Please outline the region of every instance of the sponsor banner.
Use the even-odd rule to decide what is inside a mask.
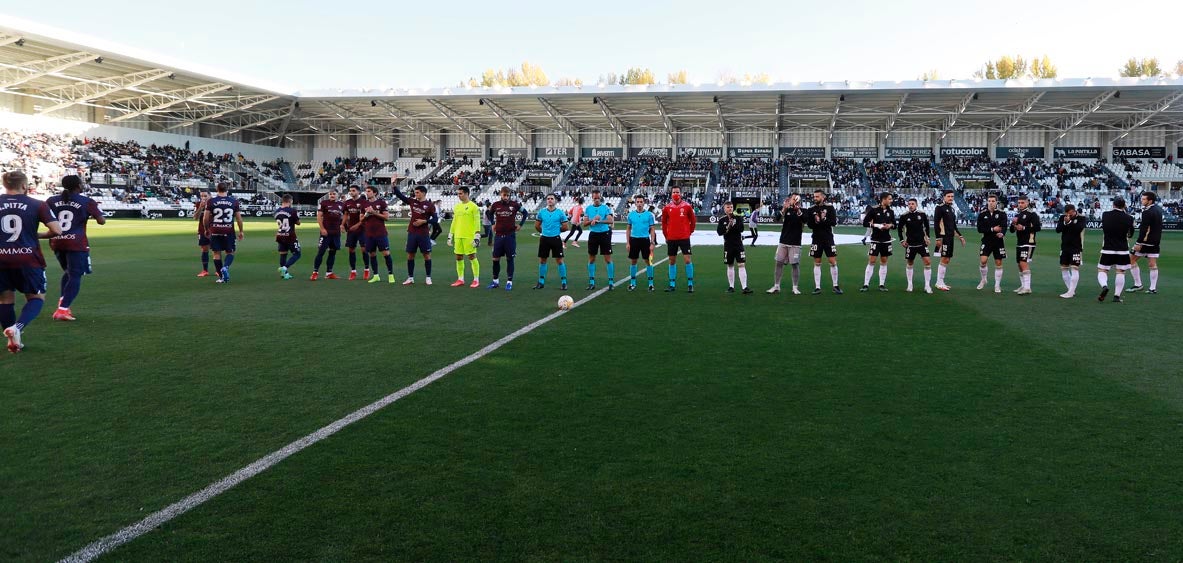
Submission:
[[[592,148],[585,147],[581,149],[581,158],[623,158],[623,147]]]
[[[1002,159],[1012,158],[1021,159],[1034,159],[1045,158],[1045,151],[1044,147],[996,147],[995,154],[995,158]]]
[[[665,158],[670,158],[672,149],[668,147],[631,147],[629,151],[630,158],[656,157]]]
[[[465,157],[472,158],[482,158],[484,153],[483,149],[479,147],[473,148],[458,148],[447,148],[445,154],[450,158],[461,158]]]
[[[949,157],[968,158],[983,157],[987,156],[987,147],[940,147],[940,155],[942,158]]]
[[[957,180],[964,180],[983,181],[992,179],[993,177],[992,173],[988,172],[954,172],[953,175]]]
[[[707,177],[709,171],[673,171],[670,173],[672,179],[680,179],[703,178]]]
[[[498,148],[492,150],[492,158],[526,158],[528,155],[528,148]]]
[[[535,150],[535,159],[551,159],[558,158],[563,159],[575,157],[575,151],[574,147],[537,147]]]
[[[802,171],[795,172],[791,171],[790,174],[790,179],[809,180],[824,180],[829,178],[829,174],[824,172]]]
[[[1163,230],[1183,230],[1183,222],[1171,221],[1164,221],[1163,226]],[[1102,229],[1102,222],[1099,220],[1090,220],[1086,221],[1086,228],[1098,230]]]
[[[909,159],[914,158],[929,159],[933,159],[933,152],[931,147],[887,147],[885,150],[885,157],[889,159]]]
[[[774,152],[772,147],[732,147],[728,149],[728,158],[737,159],[763,158],[772,159]]]
[[[831,150],[831,158],[838,158],[873,159],[878,158],[878,151],[877,147],[833,147]]]
[[[1053,157],[1059,159],[1099,159],[1101,155],[1099,147],[1053,147]]]
[[[556,173],[544,170],[530,170],[526,172],[526,178],[537,179],[553,179],[557,175]]]
[[[1165,147],[1114,147],[1111,155],[1115,158],[1154,158],[1161,159],[1166,157],[1166,151]]]
[[[434,158],[435,154],[435,149],[427,147],[421,148],[399,148],[399,158]]]
[[[825,159],[825,147],[780,147],[779,152],[782,157],[800,158]]]
[[[679,157],[717,158],[722,158],[722,147],[686,147],[679,149],[678,153]]]
[[[730,193],[733,200],[744,199],[753,199],[757,200],[761,199],[761,194],[759,190],[734,190]]]

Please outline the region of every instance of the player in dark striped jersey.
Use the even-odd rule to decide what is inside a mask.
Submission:
[[[1139,258],[1146,257],[1149,265],[1149,272],[1150,285],[1147,294],[1156,294],[1159,274],[1157,263],[1160,251],[1161,235],[1163,228],[1163,217],[1162,208],[1157,205],[1157,196],[1153,191],[1142,192],[1140,201],[1143,208],[1138,234],[1132,253],[1131,266],[1131,273],[1134,284],[1128,291],[1134,292],[1142,289],[1141,271],[1138,265]]]
[[[1126,212],[1126,202],[1120,196],[1112,201],[1113,209],[1102,214],[1103,245],[1098,266],[1098,281],[1102,288],[1097,300],[1103,303],[1110,290],[1108,280],[1109,269],[1116,267],[1117,272],[1115,276],[1113,301],[1119,303],[1123,301],[1121,296],[1125,285],[1125,272],[1130,269],[1129,239],[1134,235],[1134,218]]]
[[[230,268],[234,260],[234,255],[236,248],[236,241],[244,239],[244,230],[238,200],[228,195],[229,184],[223,182],[218,184],[216,188],[216,197],[211,198],[205,207],[204,219],[210,234],[211,249],[214,253],[214,264],[219,276],[215,282],[221,284],[230,282]],[[235,229],[237,225],[237,239],[235,235]],[[223,264],[223,255],[226,256]]]
[[[367,200],[360,197],[360,188],[356,185],[348,187],[348,196],[342,203],[344,215],[343,227],[346,232],[346,246],[349,256],[350,274],[348,278],[351,281],[357,279],[356,264],[356,250],[359,245],[362,249],[362,257],[364,270],[362,279],[369,280],[371,272],[370,256],[365,249],[367,244],[365,230],[360,227]],[[373,268],[376,270],[376,263]]]
[[[83,186],[81,178],[75,174],[63,177],[61,194],[50,198],[47,203],[58,220],[62,234],[50,239],[50,246],[63,270],[61,282],[61,297],[52,319],[59,321],[72,321],[76,320],[71,311],[71,305],[79,294],[83,275],[91,274],[90,249],[87,234],[87,222],[93,218],[99,226],[105,224],[106,220],[96,201],[81,194]]]
[[[931,262],[928,249],[930,229],[928,216],[923,212],[918,210],[918,201],[915,197],[908,200],[908,212],[899,218],[898,229],[898,236],[905,251],[906,266],[907,292],[913,292],[913,266],[916,256],[922,256],[924,266],[924,285],[925,293],[933,293],[930,285],[931,271]]]
[[[207,277],[209,273],[210,239],[209,238],[208,227],[205,223],[204,218],[204,214],[205,206],[210,199],[210,195],[208,191],[202,190],[199,194],[199,201],[195,207],[193,215],[197,223],[198,229],[198,245],[201,250],[201,257],[202,269],[196,277]]]
[[[743,244],[744,219],[734,214],[734,203],[729,201],[724,204],[724,215],[718,220],[717,233],[723,237],[724,259],[728,284],[727,293],[735,293],[735,286],[736,269],[738,269],[743,294],[750,294],[754,292],[747,286],[746,255]]]
[[[515,201],[510,198],[511,192],[508,187],[502,187],[500,193],[500,199],[492,204],[486,212],[492,222],[493,242],[492,255],[493,267],[492,265],[493,278],[486,289],[494,289],[499,287],[499,283],[501,267],[501,258],[505,257],[507,262],[505,290],[511,291],[513,287],[513,279],[515,268],[516,244],[516,234],[526,222],[529,214],[523,208],[520,202]]]
[[[340,279],[333,271],[336,253],[341,247],[341,232],[344,215],[344,208],[343,203],[339,201],[336,190],[332,190],[327,194],[326,198],[321,200],[317,212],[317,221],[320,233],[318,244],[318,252],[314,259],[314,268],[310,277],[310,281],[316,281],[319,276],[319,270],[326,252],[328,253],[326,279]]]
[[[1041,220],[1038,214],[1029,209],[1029,201],[1026,195],[1018,197],[1018,212],[1011,222],[1010,231],[1016,233],[1016,259],[1019,271],[1020,285],[1014,292],[1019,295],[1026,295],[1031,294],[1031,279],[1030,264],[1033,260],[1036,248],[1036,234],[1041,228]]]
[[[408,238],[405,248],[407,255],[407,278],[402,285],[412,285],[414,281],[415,256],[417,252],[423,254],[425,275],[425,285],[432,285],[432,267],[430,229],[430,222],[437,216],[437,210],[433,203],[426,198],[426,187],[416,185],[413,189],[413,197],[406,197],[395,185],[394,194],[401,202],[410,207],[411,211],[410,221],[407,228]]]
[[[26,195],[27,177],[22,171],[11,171],[1,177],[6,192],[0,196],[0,325],[7,340],[7,348],[12,353],[18,353],[24,348],[22,333],[41,311],[47,286],[45,271],[46,264],[40,247],[38,229],[39,224],[46,224],[50,236],[59,236],[62,232],[56,219],[46,203]],[[15,313],[15,292],[24,294],[26,302],[18,319]]]
[[[987,209],[979,214],[977,222],[977,231],[982,234],[980,250],[980,281],[976,289],[981,290],[986,286],[988,273],[987,264],[989,257],[993,256],[995,262],[994,279],[994,293],[1001,293],[1001,283],[1003,275],[1003,261],[1006,257],[1004,238],[1007,228],[1007,214],[997,208],[998,200],[997,195],[991,194],[987,198]]]
[[[834,207],[826,203],[826,197],[824,191],[816,190],[813,195],[814,205],[806,211],[806,224],[812,229],[812,243],[809,255],[814,259],[814,276],[815,288],[812,294],[817,295],[821,293],[821,267],[823,254],[829,260],[833,292],[838,295],[843,294],[839,284],[836,247],[833,230],[837,220],[836,213]]]
[[[878,275],[879,291],[883,292],[887,291],[886,285],[888,260],[892,253],[892,240],[891,231],[895,226],[896,222],[895,211],[891,208],[892,200],[892,194],[884,193],[879,197],[880,205],[868,208],[864,216],[863,225],[871,230],[870,238],[871,242],[868,251],[868,264],[865,270],[864,283],[860,291],[865,293],[869,288],[869,283],[875,270],[875,263],[879,261]]]
[[[298,239],[296,228],[300,223],[299,213],[292,207],[293,199],[291,195],[283,195],[282,200],[282,206],[274,212],[274,216],[277,226],[276,240],[279,257],[279,264],[278,271],[284,280],[294,279],[288,269],[299,260],[302,254]]]
[[[937,242],[935,253],[940,259],[937,268],[937,276],[935,284],[936,289],[949,292],[950,288],[945,282],[946,271],[954,252],[954,235],[959,239],[963,247],[966,245],[966,240],[957,227],[956,216],[953,206],[954,200],[954,194],[952,190],[945,190],[942,195],[942,204],[937,206],[934,211],[933,223]]]
[[[1068,203],[1065,207],[1065,213],[1057,222],[1055,231],[1061,234],[1061,244],[1060,263],[1063,279],[1068,291],[1059,296],[1066,299],[1073,298],[1079,281],[1079,269],[1082,263],[1083,243],[1084,231],[1086,223],[1083,217],[1079,216],[1074,205]]]

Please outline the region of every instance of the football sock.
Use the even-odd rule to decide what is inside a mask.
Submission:
[[[558,270],[561,283],[566,284],[567,282],[567,265],[564,263],[558,265]]]
[[[815,288],[820,288],[821,276],[821,266],[815,264],[813,274],[815,284]]]
[[[224,263],[226,268],[230,268],[233,264],[235,255],[233,254],[228,254],[225,259]]]
[[[654,281],[654,267],[650,264],[646,266],[647,278],[649,285],[653,285]]]
[[[734,287],[735,275],[735,267],[732,265],[726,265],[726,275],[728,282],[728,287]]]
[[[1065,285],[1070,292],[1072,288],[1072,277],[1071,270],[1065,268],[1061,270],[1062,274],[1062,278]]]
[[[914,267],[909,265],[905,266],[906,272],[907,287],[913,287],[913,281]]]
[[[1074,294],[1079,282],[1079,268],[1072,267],[1070,271],[1071,282],[1069,288],[1070,293],[1071,292]]]
[[[996,268],[994,271],[994,276],[995,286],[1000,287],[1003,276],[1003,268]]]
[[[65,295],[66,291],[66,287],[70,279],[70,275],[68,270],[63,272],[60,282],[59,287],[60,291],[60,295]]]
[[[301,258],[302,254],[303,253],[298,250],[291,253],[291,257],[285,265],[285,267],[290,268]]]
[[[1134,264],[1129,271],[1132,277],[1134,286],[1142,286],[1142,278],[1141,274],[1140,267]]]
[[[1024,283],[1023,287],[1029,291],[1031,290],[1032,272],[1029,270],[1024,273]]]
[[[82,279],[80,275],[74,275],[66,274],[69,278],[64,285],[60,307],[68,309],[79,294]]]
[[[492,266],[492,275],[494,282],[500,279],[501,264],[499,260],[494,260]]]
[[[1108,287],[1108,273],[1104,271],[1098,271],[1097,276],[1098,282],[1101,287]]]
[[[318,272],[322,263],[325,253],[325,249],[320,248],[314,258],[314,266],[313,271]]]
[[[1116,275],[1115,280],[1114,295],[1119,297],[1122,293],[1125,285],[1125,277],[1124,272],[1118,271]]]
[[[507,280],[512,281],[514,276],[515,264],[515,260],[513,256],[509,256],[507,259],[507,266],[506,270],[507,276]]]
[[[328,254],[326,267],[328,272],[333,272],[334,268],[335,261],[336,255],[336,250],[329,250]]]
[[[830,268],[830,274],[833,287],[839,287],[838,272],[838,266],[833,264]]]
[[[868,285],[873,275],[874,271],[874,266],[869,264],[865,267],[864,281],[864,285]]]
[[[984,266],[980,266],[979,270],[981,279],[983,283],[987,280],[988,272],[988,268]]]
[[[607,270],[608,283],[610,284],[614,283],[615,279],[615,273],[614,262],[608,262],[606,266]]]
[[[745,264],[741,264],[738,266],[739,278],[741,286],[745,289],[748,287],[748,278]]]
[[[1150,282],[1150,290],[1156,290],[1159,275],[1159,271],[1157,267],[1151,267],[1149,276]]]
[[[221,271],[223,263],[222,260],[218,259],[214,259],[214,262],[215,270],[219,272]]]
[[[387,269],[389,275],[393,275],[393,258],[389,255],[384,255],[385,263]]]
[[[688,286],[694,286],[694,263],[685,264],[685,268]]]
[[[945,281],[946,265],[942,263],[939,263],[937,269],[937,285],[944,285]]]
[[[22,309],[19,317],[14,325],[19,330],[23,331],[38,315],[41,311],[44,303],[44,299],[28,299],[26,303]]]
[[[10,303],[8,304],[0,304],[0,329],[5,329],[15,324],[15,305]]]
[[[426,277],[431,277],[432,273],[432,259],[425,259],[424,264],[425,273]]]
[[[887,264],[880,264],[878,271],[878,280],[880,286],[885,286],[887,277]]]
[[[589,284],[594,285],[595,281],[596,271],[596,263],[589,263],[587,268],[588,272]]]
[[[635,264],[631,264],[629,269],[630,275],[630,279],[634,281],[635,282],[638,269],[637,265]]]
[[[456,260],[455,265],[457,276],[457,280],[464,280],[465,269],[463,259],[459,260]]]
[[[480,264],[477,258],[473,257],[470,261],[471,268],[473,276],[474,281],[480,279]]]
[[[204,250],[201,254],[202,271],[208,271],[209,261],[209,252]]]
[[[279,256],[279,265],[280,267],[284,267],[286,266],[287,258],[287,253],[280,253]]]
[[[538,280],[539,285],[544,285],[546,281],[548,266],[549,265],[545,263],[541,263],[539,267],[539,282]]]
[[[670,286],[674,286],[676,282],[676,266],[672,263],[668,265],[668,277]]]
[[[932,271],[931,266],[925,266],[923,269],[925,285],[926,288],[930,287],[930,282]]]
[[[408,278],[414,278],[415,259],[407,259],[407,274]]]
[[[351,250],[348,254],[348,259],[351,271],[356,271],[356,253]]]

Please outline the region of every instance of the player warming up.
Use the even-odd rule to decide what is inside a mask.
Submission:
[[[980,261],[979,271],[981,279],[976,289],[981,290],[986,287],[988,272],[987,264],[989,257],[993,256],[995,264],[994,277],[994,293],[1001,293],[1001,283],[1003,276],[1003,261],[1006,257],[1004,238],[1007,230],[1007,220],[1006,213],[997,208],[997,196],[992,194],[987,197],[987,209],[980,213],[977,220],[977,230],[981,234]]]
[[[1129,240],[1134,234],[1134,218],[1125,211],[1126,205],[1124,199],[1117,197],[1112,202],[1113,209],[1102,214],[1103,245],[1098,266],[1098,281],[1102,288],[1098,297],[1098,302],[1103,302],[1109,293],[1108,274],[1110,269],[1116,267],[1113,302],[1123,303],[1122,294],[1125,283],[1125,273],[1131,266],[1129,247]]]
[[[569,216],[571,223],[571,228],[567,235],[563,241],[565,247],[567,242],[571,242],[572,246],[579,248],[579,239],[583,232],[584,207],[582,198],[575,198],[575,204],[571,207]],[[574,241],[571,240],[574,235]]]
[[[370,265],[375,269],[367,283],[377,283],[381,281],[381,276],[376,272],[377,262],[377,255],[380,251],[384,257],[389,278],[388,283],[393,284],[397,282],[393,271],[393,263],[389,248],[389,235],[384,222],[389,219],[388,205],[384,199],[378,197],[377,190],[374,186],[367,186],[365,190],[366,196],[362,209],[362,221],[359,227],[364,231],[365,239],[365,251],[369,256]]]
[[[814,277],[815,287],[812,295],[821,295],[822,255],[826,256],[830,265],[830,273],[834,295],[843,295],[839,284],[836,247],[833,229],[837,222],[836,213],[834,207],[826,203],[826,197],[824,191],[816,190],[813,195],[814,205],[810,207],[806,215],[807,224],[812,231],[812,240],[810,255],[814,260]]]
[[[661,217],[662,231],[666,240],[668,260],[668,285],[665,292],[676,292],[677,262],[678,251],[682,253],[687,281],[687,288],[689,293],[694,293],[694,266],[692,260],[691,237],[696,227],[696,216],[692,205],[682,199],[680,187],[672,187],[670,195],[671,201],[663,207]]]
[[[1020,196],[1018,200],[1018,212],[1011,223],[1010,230],[1016,233],[1016,261],[1019,269],[1020,287],[1014,291],[1019,295],[1028,295],[1032,293],[1031,282],[1030,262],[1033,261],[1036,248],[1036,234],[1041,228],[1041,221],[1039,215],[1029,209],[1029,201],[1027,196]]]
[[[341,249],[341,228],[344,217],[344,204],[338,200],[337,191],[329,191],[326,198],[321,200],[317,213],[317,221],[320,233],[317,253],[314,259],[314,267],[309,280],[314,281],[318,280],[321,265],[327,250],[327,272],[326,279],[339,279],[333,271],[337,251]]]
[[[0,196],[0,326],[7,341],[7,350],[15,355],[23,349],[23,332],[42,310],[47,284],[45,271],[46,265],[40,246],[39,238],[62,235],[59,224],[46,203],[26,195],[28,179],[23,172],[14,171],[3,174],[2,180],[6,193]],[[26,301],[18,319],[15,313],[15,296],[17,292],[24,294]],[[38,224],[44,224],[48,229],[48,235],[38,235]]]
[[[72,321],[76,320],[71,311],[71,305],[79,294],[83,276],[91,273],[90,250],[87,234],[87,226],[89,219],[94,219],[99,226],[105,224],[106,220],[96,201],[81,194],[83,185],[80,176],[70,175],[63,177],[61,194],[50,198],[46,203],[58,220],[62,234],[50,239],[50,246],[63,270],[58,307],[51,318],[57,321]]]
[[[736,270],[738,266],[739,278],[743,294],[753,294],[747,283],[746,256],[743,243],[744,235],[744,222],[742,218],[734,215],[734,203],[729,201],[724,204],[724,215],[718,220],[717,233],[724,239],[724,260],[728,284],[727,293],[735,293],[735,286]]]
[[[546,205],[544,209],[538,211],[535,222],[535,228],[540,234],[538,256],[540,262],[538,278],[538,282],[534,289],[543,289],[546,281],[548,267],[547,260],[553,256],[556,261],[562,290],[567,290],[567,270],[564,260],[564,254],[563,241],[560,237],[562,232],[567,231],[570,227],[569,219],[564,212],[556,207],[556,196],[552,194],[546,197]]]
[[[407,256],[407,278],[402,285],[409,285],[414,284],[415,255],[420,252],[423,256],[425,275],[425,285],[432,285],[432,259],[431,255],[432,243],[430,236],[430,222],[435,219],[437,211],[433,203],[426,198],[426,188],[419,186],[413,187],[413,197],[406,197],[395,185],[393,194],[402,202],[410,207],[411,213],[410,221],[407,228],[408,237],[405,249]]]
[[[800,294],[799,288],[801,244],[803,233],[803,228],[806,220],[805,215],[800,205],[800,195],[792,194],[783,201],[781,213],[783,222],[775,258],[774,285],[765,293],[776,294],[780,292],[784,269],[786,265],[791,265],[792,292],[795,296]]]
[[[614,221],[612,208],[605,204],[599,190],[593,190],[591,193],[593,204],[584,210],[583,223],[589,230],[588,249],[589,260],[588,267],[588,275],[589,283],[586,289],[590,291],[595,289],[596,283],[596,260],[598,253],[603,255],[607,272],[607,287],[609,291],[613,290],[615,283],[611,227]]]
[[[364,269],[362,278],[367,281],[370,277],[371,268],[369,255],[366,251],[366,245],[365,230],[360,227],[366,203],[365,199],[360,197],[360,189],[356,186],[349,186],[348,191],[348,196],[342,204],[344,215],[344,228],[346,232],[346,245],[349,256],[350,274],[348,278],[351,282],[357,278],[355,249],[360,245]]]
[[[506,258],[507,264],[505,289],[510,292],[513,287],[513,280],[515,268],[516,244],[516,234],[526,222],[528,217],[520,202],[515,201],[510,198],[511,193],[509,187],[502,187],[500,193],[500,199],[492,204],[487,212],[491,216],[493,236],[492,260],[493,278],[487,288],[492,289],[499,287],[501,267],[501,258]]]
[[[652,212],[647,209],[644,195],[636,194],[634,198],[635,208],[629,212],[627,219],[629,226],[629,235],[627,241],[627,251],[630,261],[630,281],[628,291],[634,291],[636,287],[638,268],[637,263],[639,258],[645,261],[649,292],[654,292],[654,269],[652,263],[652,252],[655,247],[656,236],[655,219]]]
[[[909,211],[899,218],[898,236],[905,251],[906,266],[907,292],[913,292],[914,262],[917,256],[922,257],[924,268],[923,276],[925,293],[933,293],[930,285],[931,271],[931,261],[928,249],[930,230],[929,220],[926,214],[918,209],[918,202],[916,198],[911,198],[907,200]]]
[[[210,246],[214,253],[214,266],[219,275],[216,282],[220,284],[230,283],[230,269],[233,263],[236,249],[236,240],[241,241],[244,237],[244,227],[237,199],[228,195],[229,184],[222,182],[216,186],[216,197],[211,198],[205,207],[204,220],[210,235]],[[237,225],[237,240],[234,232]]]
[[[885,193],[880,196],[880,205],[868,208],[864,216],[863,225],[871,230],[870,238],[871,242],[868,251],[868,264],[865,270],[864,283],[859,291],[864,292],[869,291],[869,283],[874,272],[875,262],[879,261],[878,275],[879,291],[886,292],[887,266],[888,260],[892,253],[892,240],[891,231],[896,225],[895,211],[891,208],[892,200],[892,195]]]
[[[937,268],[937,276],[935,288],[942,291],[951,291],[945,280],[946,272],[954,252],[954,237],[960,240],[963,248],[966,244],[966,240],[957,227],[955,210],[953,205],[954,201],[954,191],[947,190],[942,193],[942,204],[937,206],[934,211],[933,224],[936,232],[937,244],[935,251],[936,256],[940,258]]]
[[[450,286],[457,287],[465,285],[465,271],[464,262],[466,258],[470,262],[473,278],[470,287],[475,288],[479,287],[480,268],[476,253],[480,246],[481,228],[481,212],[479,207],[469,199],[469,188],[462,186],[457,189],[460,202],[453,210],[453,216],[448,237],[448,245],[453,246],[456,259],[457,280]]]
[[[279,264],[278,271],[282,279],[287,280],[294,279],[289,272],[289,268],[295,264],[301,256],[301,251],[296,230],[296,226],[300,225],[299,213],[292,207],[293,197],[285,194],[282,198],[282,206],[273,214],[277,225],[276,242],[279,255]]]
[[[204,214],[205,208],[210,198],[210,193],[204,190],[199,193],[199,200],[194,211],[194,217],[197,223],[198,229],[198,245],[201,250],[200,256],[202,268],[197,277],[208,277],[209,273],[210,239],[209,238],[208,227],[204,220]]]
[[[1140,201],[1143,208],[1138,234],[1132,253],[1131,266],[1130,270],[1134,284],[1129,291],[1134,292],[1142,289],[1142,282],[1141,271],[1138,265],[1139,259],[1143,257],[1148,259],[1150,284],[1147,294],[1156,294],[1159,272],[1157,263],[1160,252],[1161,236],[1163,228],[1163,215],[1162,208],[1157,205],[1157,195],[1153,192],[1147,191],[1142,193]]]
[[[1073,298],[1079,281],[1079,269],[1082,263],[1083,245],[1084,232],[1086,223],[1083,217],[1079,216],[1074,205],[1068,203],[1065,207],[1065,213],[1057,222],[1055,231],[1061,234],[1061,249],[1059,261],[1063,278],[1067,291],[1059,296],[1066,299]]]

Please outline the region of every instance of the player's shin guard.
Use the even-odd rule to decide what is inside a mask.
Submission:
[[[732,265],[726,265],[726,275],[728,283],[729,288],[733,288],[735,280],[735,267]]]
[[[986,283],[988,276],[988,268],[985,266],[980,266],[979,270],[980,274],[981,283]]]
[[[909,290],[913,288],[914,270],[913,266],[907,265],[906,267],[905,265],[907,286]]]
[[[591,285],[595,285],[596,273],[596,264],[590,261],[587,267],[589,283]]]
[[[814,265],[813,275],[816,289],[820,289],[821,277],[821,266],[816,264]]]
[[[415,259],[407,259],[407,278],[414,278]]]
[[[887,277],[887,264],[880,264],[878,271],[878,280],[880,286],[885,286]]]
[[[1079,269],[1076,267],[1072,267],[1070,270],[1070,278],[1069,293],[1075,293],[1079,282]]]
[[[874,265],[868,264],[865,269],[864,280],[864,286],[868,285],[873,275],[874,271]]]
[[[838,270],[838,266],[833,264],[830,268],[830,274],[833,287],[839,287]]]
[[[1151,267],[1149,275],[1150,284],[1149,289],[1152,291],[1156,291],[1159,274],[1159,271],[1157,267]]]
[[[747,289],[748,287],[748,278],[745,264],[741,263],[738,267],[739,278],[742,288]]]
[[[425,269],[425,276],[429,278],[432,276],[432,259],[425,259],[424,263]]]
[[[930,282],[932,271],[931,266],[925,266],[923,269],[925,287],[928,288],[930,287]]]
[[[0,304],[0,329],[6,329],[16,323],[15,309],[15,305],[11,303],[7,304]]]
[[[636,264],[631,264],[629,268],[630,278],[635,284],[638,269]]]
[[[493,280],[497,282],[500,278],[500,274],[501,268],[500,260],[494,260],[492,264],[492,272]]]
[[[539,278],[538,285],[544,285],[546,282],[548,268],[548,264],[542,262],[539,267]]]
[[[461,258],[460,260],[456,260],[455,267],[457,275],[457,279],[462,281],[466,278],[464,277],[465,271],[464,262]]]
[[[228,254],[225,259],[225,266],[226,268],[230,268],[233,264],[235,255],[233,254]]]
[[[17,329],[23,331],[40,313],[44,303],[44,299],[28,299],[26,303],[22,309],[19,317],[13,326]]]
[[[201,254],[202,271],[208,271],[209,267],[209,252],[204,250]]]
[[[389,275],[393,275],[393,258],[389,255],[385,255],[384,257],[387,270]]]
[[[672,287],[676,284],[676,266],[671,259],[671,262],[668,266],[668,275],[669,285]]]
[[[606,265],[608,282],[611,286],[615,281],[615,273],[614,262],[608,262]]]
[[[685,265],[685,269],[686,273],[688,286],[693,287],[695,282],[694,273],[694,263],[690,263]]]
[[[1123,291],[1125,284],[1125,273],[1119,270],[1118,270],[1115,276],[1114,287],[1114,294],[1116,297],[1120,297]]]
[[[652,285],[654,281],[654,267],[650,264],[646,266],[647,278],[650,285]]]
[[[994,271],[994,276],[995,288],[1000,287],[1003,277],[1003,268],[996,268]]]
[[[1062,268],[1061,272],[1063,281],[1068,291],[1071,292],[1072,290],[1072,271],[1067,268]]]
[[[945,283],[946,265],[942,263],[939,263],[937,269],[937,279],[936,281],[938,285],[944,285]]]
[[[480,279],[480,263],[478,259],[474,256],[470,261],[474,281]]]
[[[565,263],[558,264],[558,271],[561,283],[566,285],[567,281],[567,267]]]
[[[1108,273],[1105,271],[1098,271],[1097,275],[1097,279],[1100,287],[1108,287]]]
[[[348,259],[351,272],[352,271],[356,271],[356,254],[354,250],[350,249],[348,253]]]
[[[1142,286],[1142,278],[1140,268],[1139,266],[1135,264],[1130,268],[1129,273],[1131,274],[1134,286],[1138,287]]]

